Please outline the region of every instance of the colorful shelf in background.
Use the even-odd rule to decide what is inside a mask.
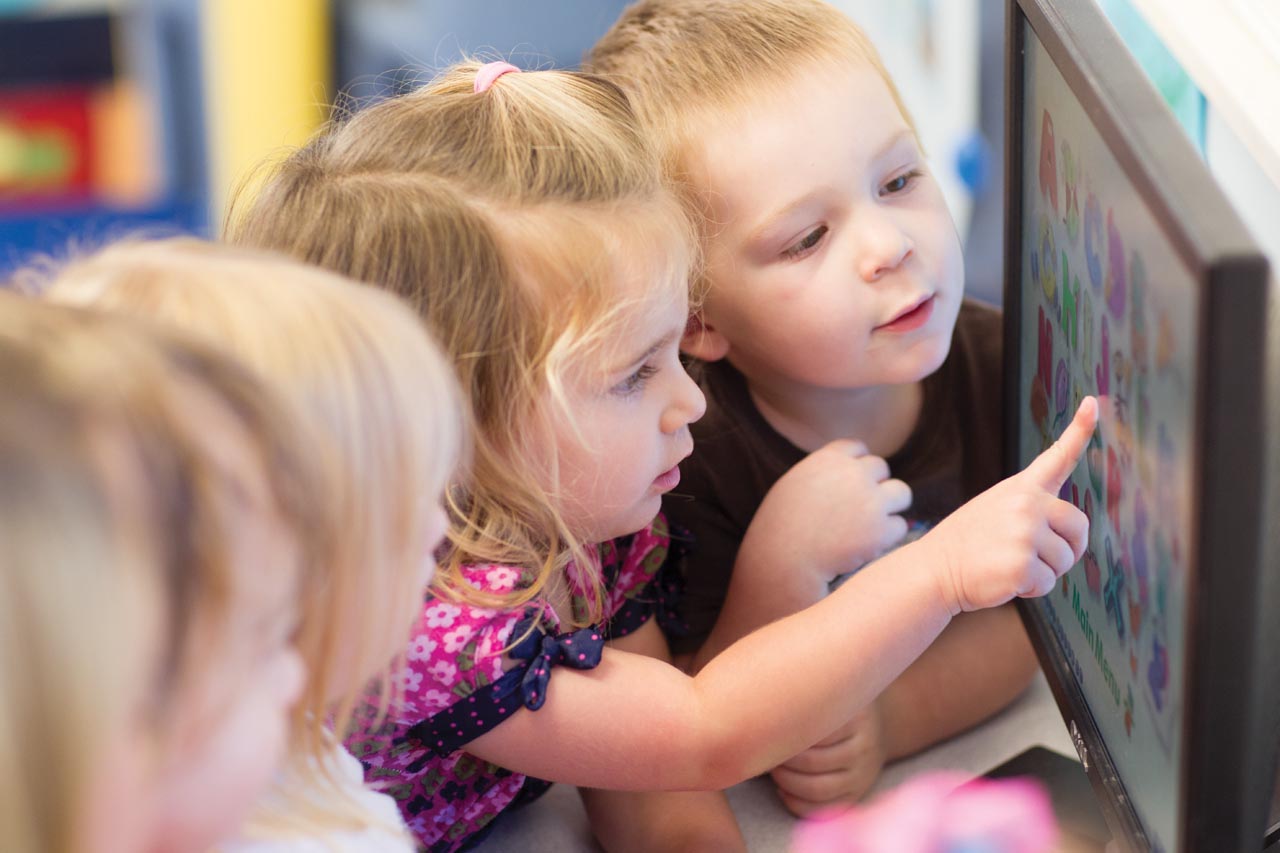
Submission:
[[[195,7],[186,0],[63,2],[28,3],[18,11],[11,2],[0,6],[0,278],[34,256],[57,255],[131,233],[209,232],[208,196],[203,167],[203,106],[200,94]]]
[[[116,239],[132,236],[170,236],[182,233],[206,233],[209,229],[207,202],[204,197],[190,198],[170,197],[145,207],[124,207],[97,205],[73,206],[46,209],[37,214],[28,211],[0,213],[0,281],[13,270],[39,256],[62,257],[68,253],[86,250]]]
[[[161,198],[161,185],[152,116],[145,99],[131,81],[90,84],[51,84],[12,88],[0,86],[0,213],[92,204],[143,205]]]

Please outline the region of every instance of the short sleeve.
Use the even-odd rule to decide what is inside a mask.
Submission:
[[[422,613],[415,625],[402,668],[396,675],[397,685],[404,695],[396,715],[407,719],[418,719],[434,714],[502,677],[504,651],[522,614],[475,607],[429,596],[424,602]],[[475,571],[516,571],[505,566],[481,567]]]
[[[440,757],[447,756],[501,723],[522,706],[535,711],[542,706],[552,670],[559,665],[588,670],[598,664],[604,640],[601,630],[595,626],[565,634],[550,632],[544,627],[545,605],[531,603],[520,609],[500,611],[427,596],[397,681],[403,697],[389,714],[401,745],[417,745]],[[519,569],[501,565],[463,566],[463,579],[480,591],[494,593],[509,592],[519,581]]]
[[[544,703],[552,671],[559,668],[590,669],[599,664],[604,645],[602,631],[593,626],[562,635],[547,630],[547,605],[535,602],[512,610],[493,610],[427,596],[397,679],[402,695],[380,720],[373,706],[361,709],[359,724],[345,743],[364,766],[366,782],[393,797],[413,834],[431,849],[458,849],[481,837],[485,828],[507,808],[546,789],[548,785],[467,754],[466,746],[523,708],[536,712]],[[484,592],[510,592],[522,580],[520,569],[499,565],[463,566],[463,579]]]
[[[544,703],[553,671],[558,667],[586,670],[596,668],[602,657],[605,639],[599,629],[591,626],[564,634],[546,633],[531,616],[518,624],[514,632],[516,639],[508,653],[517,664],[497,679],[410,727],[407,732],[408,739],[438,757],[448,756],[501,723],[522,707],[537,712]]]

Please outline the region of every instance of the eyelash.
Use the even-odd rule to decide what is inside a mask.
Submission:
[[[883,186],[880,193],[882,197],[888,195],[899,195],[909,190],[914,184],[916,180],[922,176],[921,170],[917,169],[913,169],[894,178]],[[896,184],[902,184],[898,189],[889,189]]]
[[[613,392],[624,397],[629,396],[642,390],[647,380],[657,373],[658,368],[650,364],[645,364],[613,388]]]
[[[829,230],[828,226],[820,225],[795,244],[789,247],[782,252],[783,257],[789,260],[797,259],[807,254],[816,247]]]
[[[811,231],[797,243],[783,250],[782,257],[788,260],[793,260],[803,257],[816,247],[829,230],[828,226],[821,225]],[[916,180],[922,176],[922,171],[918,169],[911,169],[888,182],[881,188],[880,197],[900,195],[908,191],[913,187]],[[895,185],[899,185],[897,189],[891,189]]]

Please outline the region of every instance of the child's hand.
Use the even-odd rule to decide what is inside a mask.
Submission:
[[[783,804],[797,817],[806,817],[821,809],[834,805],[856,803],[875,783],[887,759],[883,722],[879,702],[873,701],[832,735],[773,770],[771,775]]]
[[[755,540],[779,543],[787,564],[811,566],[828,580],[856,569],[893,547],[905,536],[908,526],[901,513],[910,507],[912,496],[909,485],[891,477],[886,460],[869,453],[860,441],[838,440],[825,445],[798,463],[774,484],[767,494],[751,524]]]
[[[939,524],[917,544],[936,550],[933,566],[937,570],[943,597],[953,614],[1001,605],[1014,597],[1038,597],[1050,592],[1058,579],[1082,557],[1088,542],[1088,519],[1078,508],[1057,498],[1060,488],[1074,469],[1095,428],[1098,417],[1098,400],[1087,396],[1058,441],[1017,474],[1001,482],[969,501]]]

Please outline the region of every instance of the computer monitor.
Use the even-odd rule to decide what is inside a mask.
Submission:
[[[1006,462],[1010,473],[1024,466],[1058,435],[1083,395],[1098,395],[1102,414],[1095,439],[1062,494],[1091,517],[1088,553],[1048,597],[1021,604],[1025,623],[1114,837],[1134,850],[1254,852],[1262,848],[1276,772],[1278,652],[1276,543],[1268,510],[1278,481],[1273,435],[1277,419],[1268,265],[1174,118],[1121,43],[1094,0],[1008,0],[1006,266]]]

